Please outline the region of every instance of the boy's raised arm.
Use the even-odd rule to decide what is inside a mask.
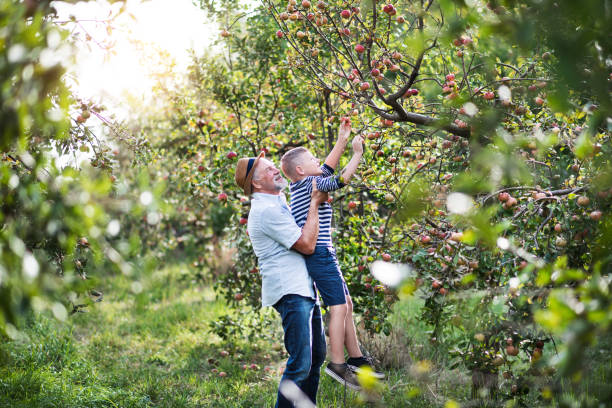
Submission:
[[[325,164],[335,170],[343,153],[348,142],[349,137],[351,133],[351,123],[349,118],[345,117],[342,118],[340,127],[338,133],[338,139],[332,150],[327,157],[325,161]]]
[[[363,145],[364,139],[359,135],[357,135],[352,139],[353,155],[349,162],[346,166],[342,172],[340,179],[341,183],[348,183],[355,173],[358,167],[363,154]]]

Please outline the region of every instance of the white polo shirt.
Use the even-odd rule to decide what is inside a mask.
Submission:
[[[301,254],[291,248],[303,233],[296,223],[287,205],[284,194],[277,195],[253,192],[247,226],[249,237],[258,260],[260,273],[262,277],[262,306],[272,306],[286,294],[295,294],[316,299],[312,281],[308,273],[304,259]]]

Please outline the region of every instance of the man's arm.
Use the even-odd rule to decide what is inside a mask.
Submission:
[[[351,133],[351,123],[349,118],[343,118],[338,133],[338,139],[332,150],[327,157],[325,161],[325,164],[335,170],[344,151],[348,142],[348,139]]]
[[[302,229],[302,234],[291,248],[305,255],[309,255],[314,253],[319,231],[319,223],[318,206],[327,200],[327,193],[322,192],[317,189],[316,182],[314,179],[312,185],[312,192],[310,204],[306,222]]]
[[[341,182],[346,184],[352,178],[356,171],[363,154],[363,138],[358,135],[354,137],[352,143],[353,151],[353,155],[351,159],[347,165],[342,172],[340,179]]]

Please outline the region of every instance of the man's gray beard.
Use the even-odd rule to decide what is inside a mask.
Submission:
[[[275,189],[280,192],[288,187],[288,183],[286,179],[283,177],[282,176],[281,181],[275,182]]]

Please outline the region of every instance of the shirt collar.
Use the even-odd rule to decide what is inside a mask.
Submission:
[[[252,193],[252,196],[253,200],[272,201],[278,201],[280,196],[280,195],[271,194],[263,193],[255,192],[257,193]]]

